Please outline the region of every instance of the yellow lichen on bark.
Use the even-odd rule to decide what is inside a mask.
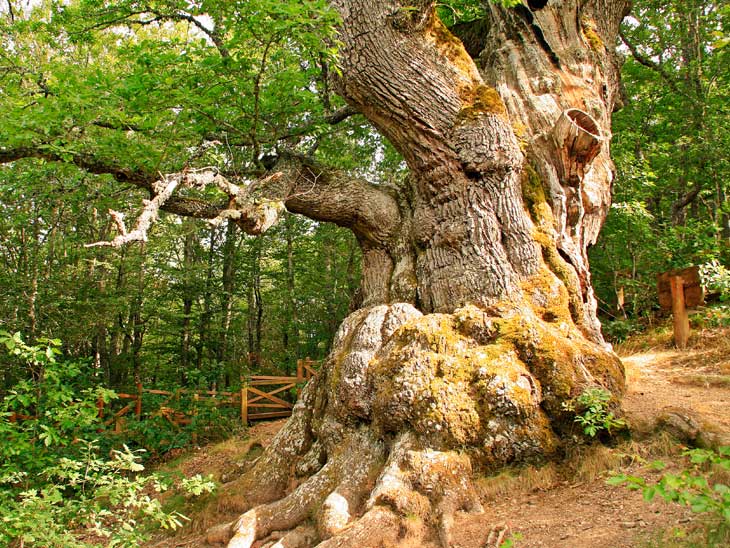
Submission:
[[[530,301],[535,312],[541,319],[549,323],[573,325],[573,319],[569,310],[569,293],[564,283],[560,283],[556,273],[546,268],[541,268],[537,273],[522,281],[521,288]]]
[[[554,219],[552,211],[548,203],[542,183],[541,179],[536,171],[530,164],[526,163],[522,178],[522,195],[526,206],[534,223],[538,226],[541,231],[546,233],[551,232],[554,227]]]
[[[425,440],[430,440],[442,447],[472,447],[478,461],[492,464],[551,452],[557,444],[546,416],[541,418],[540,401],[541,388],[519,356],[517,350],[507,337],[500,338],[497,330],[490,327],[490,320],[484,311],[474,306],[466,306],[451,314],[432,314],[412,320],[395,332],[391,341],[378,355],[372,371],[379,380],[373,408],[377,417],[382,417],[381,428],[386,431],[398,431],[406,427]],[[493,445],[502,447],[493,455]]]
[[[543,259],[550,271],[561,280],[568,294],[568,303],[572,319],[577,325],[582,325],[584,316],[582,296],[579,291],[580,284],[575,270],[560,256],[555,239],[555,222],[552,210],[547,200],[542,182],[537,172],[531,165],[527,164],[522,176],[522,194],[525,205],[535,225],[533,238],[541,247]]]
[[[626,387],[623,366],[618,358],[612,353],[587,341],[580,331],[570,322],[548,322],[536,317],[531,317],[532,306],[527,303],[510,316],[496,320],[500,335],[514,346],[521,360],[539,381],[543,390],[542,406],[555,421],[563,415],[562,402],[578,395],[588,386],[599,384],[615,395],[621,395]]]
[[[478,119],[481,115],[489,114],[498,116],[506,120],[508,116],[506,107],[497,90],[489,86],[483,84],[479,84],[461,94],[464,105],[458,115],[458,121],[464,121]]]
[[[597,53],[605,53],[605,47],[603,42],[597,32],[597,27],[594,20],[582,16],[581,21],[581,29],[591,49]]]
[[[473,60],[466,50],[460,39],[451,33],[434,12],[432,12],[425,34],[428,41],[431,42],[441,55],[447,59],[451,65],[459,74],[463,81],[464,91],[475,84],[481,82],[481,77]]]

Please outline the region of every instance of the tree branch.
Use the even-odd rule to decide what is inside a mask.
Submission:
[[[277,222],[285,208],[318,221],[331,222],[350,229],[362,240],[380,246],[391,239],[400,223],[400,211],[394,192],[361,179],[318,165],[309,158],[294,154],[287,154],[281,157],[268,175],[247,185],[235,184],[217,170],[211,168],[191,169],[176,173],[161,175],[128,168],[84,154],[77,153],[70,157],[70,163],[92,174],[109,174],[120,182],[127,183],[150,191],[152,198],[146,202],[134,229],[128,233],[119,213],[111,213],[120,233],[112,242],[92,244],[117,247],[131,241],[144,241],[148,230],[156,219],[160,210],[184,216],[208,219],[215,223],[231,219],[249,234],[261,234]],[[0,164],[28,158],[35,158],[69,163],[69,158],[36,146],[11,149],[0,147]],[[214,185],[229,198],[227,204],[217,204],[172,194],[182,188],[202,188]]]
[[[351,105],[347,105],[333,112],[325,117],[325,121],[331,125],[335,125],[354,115],[359,114],[359,111]]]
[[[191,23],[207,36],[213,43],[220,54],[223,58],[230,58],[230,53],[225,46],[222,38],[215,28],[211,29],[207,28],[203,23],[198,20],[192,15],[181,11],[171,14],[162,13],[153,11],[152,13],[162,20],[183,21]]]
[[[671,216],[673,225],[677,225],[681,223],[684,216],[684,209],[692,203],[699,195],[702,189],[701,184],[695,184],[692,188],[673,203],[671,207],[672,214]]]
[[[623,31],[619,31],[619,35],[623,43],[627,46],[631,53],[633,58],[640,64],[656,72],[669,86],[676,94],[682,94],[678,87],[676,81],[672,76],[661,64],[654,61],[641,53],[638,49],[628,38]]]
[[[160,176],[137,169],[126,168],[100,159],[88,154],[75,154],[69,159],[44,149],[41,145],[11,148],[0,147],[0,165],[28,158],[42,159],[53,162],[60,162],[71,163],[89,173],[98,175],[107,174],[112,176],[117,182],[129,184],[153,192],[152,185]],[[173,196],[161,206],[162,210],[178,215],[198,218],[211,219],[216,217],[226,208],[226,204],[214,204],[200,199]]]
[[[145,200],[143,212],[138,218],[135,229],[131,232],[127,232],[123,219],[123,215],[117,211],[110,210],[110,214],[115,222],[120,234],[110,241],[103,241],[85,245],[85,247],[95,247],[99,246],[116,247],[120,247],[128,243],[135,241],[141,241],[146,242],[148,231],[158,217],[161,206],[168,200],[181,181],[179,177],[163,177],[164,185],[157,188],[158,191],[152,200]]]
[[[8,163],[27,158],[36,158],[54,162],[60,162],[71,163],[92,174],[111,174],[118,182],[129,183],[147,189],[151,189],[151,184],[159,178],[151,173],[146,173],[140,170],[127,168],[97,158],[92,155],[83,153],[75,153],[68,158],[48,149],[43,145],[34,145],[14,148],[0,147],[0,164]]]
[[[354,177],[318,165],[310,159],[302,156],[290,155],[283,158],[276,166],[277,171],[282,171],[281,180],[278,184],[280,194],[284,186],[284,194],[280,199],[290,212],[302,214],[314,220],[332,222],[343,227],[350,228],[359,238],[377,245],[381,245],[391,239],[400,223],[401,218],[398,203],[393,193],[382,187]],[[263,193],[265,189],[261,188],[253,191]]]
[[[206,26],[192,15],[181,10],[174,13],[167,13],[146,9],[141,10],[130,10],[110,19],[104,20],[89,26],[85,27],[80,31],[72,34],[76,34],[99,29],[105,29],[117,25],[129,25],[146,26],[157,22],[166,21],[185,21],[195,26],[209,38],[223,58],[230,58],[230,53],[225,46],[223,39],[215,28],[211,29]],[[149,19],[142,19],[141,17],[150,14],[155,16]],[[131,19],[136,16],[141,16],[137,19]]]
[[[11,0],[7,0],[8,11],[11,24],[15,24],[15,18],[14,11]]]

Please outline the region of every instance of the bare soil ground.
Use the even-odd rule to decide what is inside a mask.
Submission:
[[[693,334],[689,349],[680,352],[672,347],[669,333],[631,342],[618,349],[627,370],[628,391],[623,405],[632,430],[632,439],[610,448],[600,445],[579,448],[562,463],[504,471],[498,476],[479,479],[486,513],[479,515],[458,515],[455,523],[454,548],[496,548],[510,538],[516,548],[636,548],[684,546],[681,540],[672,540],[700,527],[701,519],[687,508],[656,500],[647,504],[639,492],[605,485],[610,470],[647,477],[660,476],[646,464],[658,458],[676,470],[681,460],[681,444],[659,427],[667,414],[689,417],[690,435],[715,444],[730,445],[730,329],[715,329]],[[195,452],[178,467],[187,477],[196,473],[213,473],[217,479],[225,478],[237,466],[244,467],[281,426],[282,422],[259,424],[251,429],[248,441],[233,440]],[[173,538],[161,539],[149,546],[204,546],[201,533],[210,525],[235,518],[226,511],[225,498],[241,494],[225,493],[225,484],[218,499],[191,517],[193,522]],[[406,540],[402,546],[415,546]],[[437,545],[418,543],[424,547]]]

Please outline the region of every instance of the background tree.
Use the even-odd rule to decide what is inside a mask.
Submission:
[[[655,277],[658,272],[717,260],[727,265],[729,260],[728,203],[728,103],[730,87],[726,41],[728,30],[728,8],[720,3],[703,1],[681,2],[654,2],[634,1],[633,15],[623,23],[621,37],[628,58],[623,70],[626,106],[615,116],[613,149],[618,173],[615,189],[615,203],[602,236],[591,255],[598,293],[603,301],[606,315],[637,317],[645,315],[655,306]],[[619,295],[623,295],[624,307],[618,307]]]
[[[3,145],[39,143],[34,153],[64,154],[67,164],[31,158],[2,165],[3,243],[3,323],[6,330],[63,338],[68,356],[94,356],[100,380],[127,392],[139,367],[144,383],[229,386],[250,370],[246,332],[248,287],[253,287],[246,251],[255,244],[234,224],[213,229],[164,217],[154,228],[156,237],[146,244],[119,249],[83,248],[85,244],[108,239],[115,230],[106,212],[110,208],[130,215],[143,195],[118,169],[112,176],[77,169],[70,160],[80,161],[85,145],[94,151],[86,159],[97,161],[97,171],[108,171],[110,157],[119,168],[131,155],[144,162],[148,152],[174,158],[174,151],[191,147],[180,158],[202,154],[201,163],[225,164],[241,174],[258,172],[251,147],[253,138],[263,148],[280,139],[298,139],[286,117],[301,116],[300,109],[271,111],[283,103],[279,96],[259,99],[259,115],[275,125],[255,130],[237,125],[247,136],[242,144],[233,143],[229,127],[215,120],[247,118],[248,100],[226,104],[219,89],[234,73],[241,89],[253,89],[257,78],[261,89],[264,73],[308,82],[298,56],[277,54],[276,64],[260,63],[268,35],[256,39],[243,30],[236,68],[224,78],[213,74],[230,70],[234,62],[200,39],[206,36],[195,24],[179,19],[170,3],[160,18],[170,22],[161,30],[158,22],[130,24],[124,41],[116,34],[84,34],[86,21],[66,26],[70,13],[54,13],[43,6],[6,12],[2,68],[4,97]],[[301,319],[289,327],[306,341],[298,354],[322,358],[333,335],[332,323],[344,316],[357,277],[358,260],[350,271],[338,263],[330,284],[346,290],[315,295],[312,279],[325,270],[318,251],[321,241],[352,242],[329,228],[297,221],[291,245],[294,290],[300,295]],[[259,284],[265,314],[261,317],[263,372],[283,366],[277,307],[285,286],[279,275],[275,234],[262,248]],[[99,26],[135,7],[121,5],[100,14]],[[193,61],[208,65],[207,82],[216,82],[211,89],[198,84],[206,78],[206,71],[183,68]],[[268,78],[266,90],[275,96],[284,89]],[[196,145],[211,142],[214,127],[221,140],[201,151]],[[48,80],[54,87],[51,93],[43,92],[36,79]],[[158,29],[165,36],[160,44],[150,41]],[[195,89],[198,96],[184,96],[185,86]],[[151,60],[161,49],[167,52],[165,59]],[[357,140],[364,132],[360,128],[348,138]],[[319,77],[321,71],[316,64],[309,73]],[[303,106],[304,111],[315,105],[310,98]],[[173,53],[188,47],[188,56]],[[105,67],[113,67],[115,77],[106,73]],[[58,46],[58,41],[68,41],[66,49]],[[170,91],[176,78],[181,87]],[[211,101],[222,107],[214,112]]]

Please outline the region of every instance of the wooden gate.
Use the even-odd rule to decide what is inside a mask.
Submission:
[[[252,376],[248,384],[241,389],[240,399],[241,405],[241,419],[244,424],[251,420],[263,420],[290,416],[294,405],[276,395],[291,390],[296,390],[298,396],[302,384],[306,382],[316,374],[313,361],[308,358],[297,362],[297,377],[273,376]],[[269,391],[264,390],[265,386]]]

